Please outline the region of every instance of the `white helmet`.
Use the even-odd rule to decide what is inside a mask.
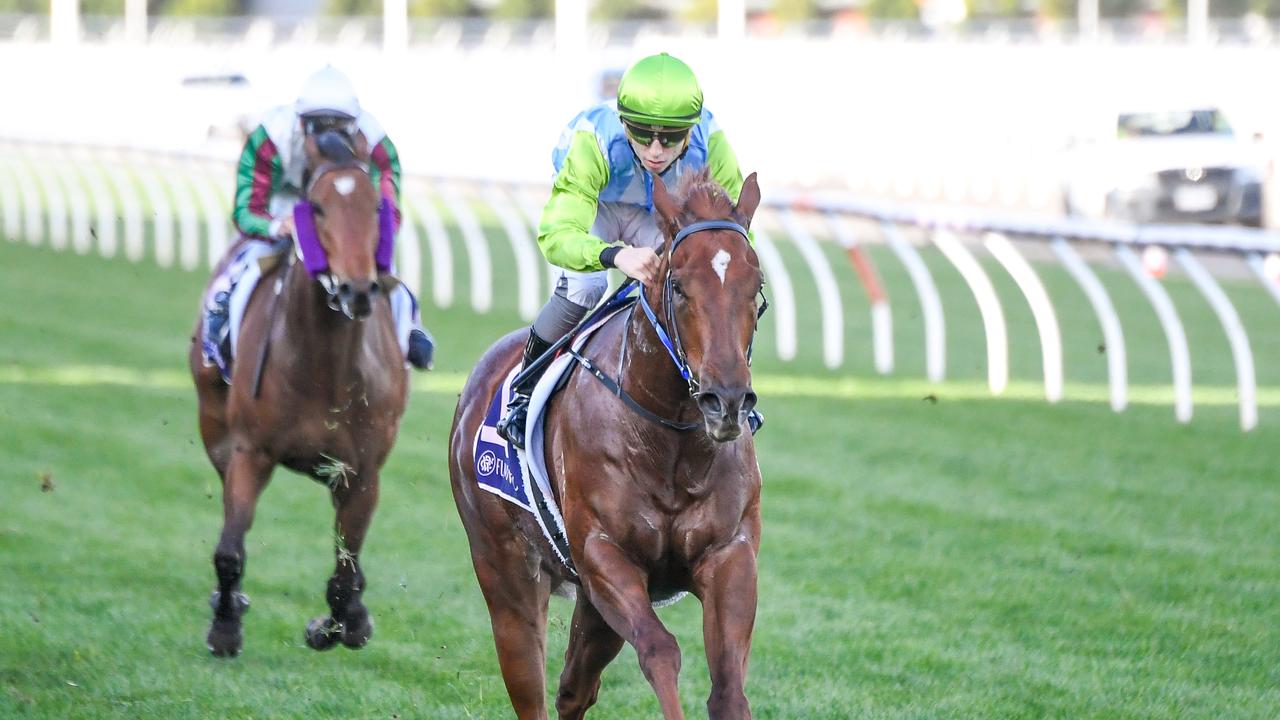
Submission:
[[[327,65],[314,73],[305,81],[295,104],[297,114],[304,117],[312,114],[331,115],[341,115],[355,120],[360,114],[361,109],[354,87],[348,77],[331,65]]]

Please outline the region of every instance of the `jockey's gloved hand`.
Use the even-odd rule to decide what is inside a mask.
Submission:
[[[293,215],[290,213],[281,216],[272,220],[269,229],[269,233],[272,238],[283,238],[292,239],[293,237],[295,228]]]
[[[659,281],[660,262],[656,253],[650,248],[634,247],[622,247],[613,257],[613,265],[626,275],[639,281],[646,287],[654,287]]]

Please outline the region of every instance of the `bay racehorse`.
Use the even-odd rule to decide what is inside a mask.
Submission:
[[[754,174],[745,181],[737,207],[705,172],[685,179],[673,195],[654,177],[653,203],[666,240],[662,253],[664,285],[642,289],[641,309],[615,316],[579,351],[593,372],[572,372],[563,390],[548,404],[543,447],[550,485],[562,511],[569,555],[578,577],[558,557],[528,511],[476,487],[473,442],[491,398],[521,355],[522,332],[503,337],[482,356],[460,395],[451,437],[450,468],[454,495],[469,541],[474,568],[489,611],[502,675],[516,715],[523,720],[546,718],[545,644],[548,597],[554,591],[577,595],[569,642],[555,703],[560,718],[581,718],[596,700],[603,668],[630,642],[667,720],[685,717],[676,690],[681,658],[676,638],[662,625],[651,604],[688,590],[702,602],[704,638],[712,685],[708,706],[710,718],[750,718],[744,687],[756,607],[761,483],[752,435],[742,431],[756,398],[751,388],[749,354],[763,299],[761,265],[745,233],[761,197]],[[622,392],[616,395],[606,383],[614,378]]]
[[[372,634],[372,623],[361,599],[365,584],[359,555],[379,494],[379,472],[392,447],[407,400],[408,377],[386,294],[394,280],[387,274],[394,223],[367,173],[367,148],[361,135],[353,141],[334,132],[307,138],[308,178],[303,202],[295,209],[299,247],[262,276],[244,312],[230,384],[224,383],[217,368],[204,364],[200,344],[193,339],[188,356],[199,402],[199,426],[207,454],[222,480],[224,521],[213,558],[218,584],[210,600],[214,613],[206,644],[215,656],[235,656],[242,647],[241,615],[249,605],[241,588],[246,558],[244,537],[251,526],[257,501],[278,464],[327,484],[335,510],[336,564],[325,593],[331,614],[310,621],[305,632],[309,646],[323,651],[339,641],[350,648],[361,648]]]

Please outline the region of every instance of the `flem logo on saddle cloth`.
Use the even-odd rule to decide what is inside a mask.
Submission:
[[[295,233],[304,266],[311,277],[315,277],[329,270],[327,255],[319,241],[315,226],[314,209],[310,202],[304,200],[297,203],[294,207]],[[388,198],[383,198],[379,208],[379,239],[375,254],[375,262],[380,271],[389,272],[391,268],[396,230],[395,213]]]
[[[475,476],[481,488],[532,512],[525,486],[523,469],[517,451],[498,434],[496,427],[510,399],[510,382],[517,369],[513,369],[494,395],[476,436],[474,446]]]

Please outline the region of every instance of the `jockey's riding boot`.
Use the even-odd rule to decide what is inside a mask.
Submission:
[[[430,333],[423,328],[414,328],[409,335],[407,359],[411,365],[420,370],[431,370],[434,365],[434,340]]]
[[[764,415],[754,408],[748,413],[747,421],[751,434],[754,435],[764,426]]]
[[[226,371],[230,362],[229,291],[220,291],[214,295],[205,312],[202,346],[203,353],[207,361]]]
[[[497,426],[498,433],[516,448],[525,449],[525,431],[528,409],[532,392],[545,370],[545,364],[512,388],[513,396],[507,407],[505,415]],[[522,368],[528,367],[542,355],[554,343],[544,340],[531,328],[523,355]]]

